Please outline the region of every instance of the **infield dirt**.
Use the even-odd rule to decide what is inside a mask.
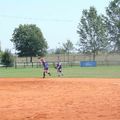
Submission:
[[[46,79],[38,78],[0,78],[0,120],[120,120],[120,79],[112,79],[92,78],[44,78]]]

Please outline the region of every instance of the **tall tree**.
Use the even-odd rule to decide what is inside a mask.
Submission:
[[[0,42],[0,53],[1,51],[1,40]]]
[[[115,0],[111,1],[109,5],[106,9],[107,16],[106,21],[109,33],[109,39],[110,39],[113,46],[114,46],[114,50],[117,51],[119,51],[120,53],[120,0]]]
[[[34,56],[41,55],[39,56],[45,55],[45,54],[47,50],[47,43],[44,37],[43,36],[42,31],[41,33],[40,27],[39,29],[36,25],[32,24],[29,25],[27,24],[23,25],[19,25],[19,27],[14,30],[11,41],[14,43],[15,47],[18,52],[19,57],[20,56],[31,57],[31,63],[32,61],[32,57]]]
[[[55,54],[64,54],[65,51],[64,48],[56,48],[55,50]]]
[[[64,51],[68,53],[71,52],[74,48],[73,43],[69,40],[68,39],[66,43],[63,43],[63,49],[66,50]]]
[[[88,10],[83,10],[81,19],[79,25],[78,23],[78,28],[77,33],[79,34],[80,40],[79,38],[78,44],[82,52],[86,53],[88,52],[93,54],[93,60],[95,60],[96,53],[98,53],[98,51],[105,50],[107,46],[108,43],[107,38],[107,32],[106,25],[102,16],[98,15],[96,9],[94,7],[90,7],[90,9]]]
[[[66,43],[63,43],[63,47],[64,51],[68,54],[68,64],[69,62],[69,56],[70,52],[74,49],[73,43],[69,40],[68,39]]]

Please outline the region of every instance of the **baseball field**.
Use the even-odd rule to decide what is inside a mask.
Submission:
[[[0,68],[0,120],[120,120],[120,77],[119,70],[120,72],[120,67],[105,67],[87,68],[74,67],[70,68],[64,68],[63,72],[64,76],[58,78],[55,71],[52,67],[51,72],[52,76],[47,76],[44,80],[42,77],[42,69],[36,68],[15,69],[13,68]]]

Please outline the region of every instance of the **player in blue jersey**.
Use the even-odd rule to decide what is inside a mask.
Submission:
[[[57,62],[56,67],[58,76],[61,77],[59,76],[63,76],[62,69],[62,64],[59,62]]]
[[[47,73],[50,77],[51,75],[51,74],[48,69],[49,68],[48,63],[49,62],[46,62],[44,58],[40,58],[40,61],[43,66],[44,70],[43,68],[43,78],[45,78],[46,74]]]

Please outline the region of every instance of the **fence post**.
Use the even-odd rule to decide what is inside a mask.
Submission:
[[[15,70],[17,68],[17,64],[15,60]]]
[[[24,63],[24,69],[25,67],[25,61]]]
[[[38,69],[38,63],[37,61],[37,66],[36,66]]]
[[[32,63],[32,69],[33,67],[33,61]]]

